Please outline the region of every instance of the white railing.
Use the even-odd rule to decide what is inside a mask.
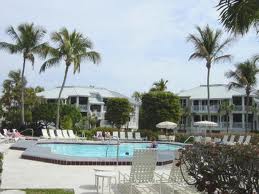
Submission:
[[[86,105],[79,104],[79,109],[83,112],[87,112],[88,110],[88,106]]]
[[[243,128],[243,123],[241,122],[233,122],[232,124],[232,128]]]
[[[243,109],[242,105],[234,105],[234,109],[232,110],[237,111],[242,111]]]
[[[208,108],[207,110],[207,105],[193,105],[192,107],[192,111],[195,112],[207,112]],[[210,111],[213,112],[218,112],[219,108],[219,105],[211,105],[210,107]]]

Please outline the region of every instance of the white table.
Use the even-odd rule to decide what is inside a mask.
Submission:
[[[111,182],[113,178],[115,180],[115,184],[117,184],[116,177],[116,173],[112,171],[97,171],[95,174],[95,178],[97,182],[96,184],[97,188],[97,193],[99,193],[99,181],[100,177],[102,180],[102,184],[101,186],[102,192],[103,194],[104,186],[104,180],[107,179],[107,180],[109,191],[110,193]]]

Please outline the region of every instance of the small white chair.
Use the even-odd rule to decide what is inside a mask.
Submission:
[[[166,135],[158,135],[158,140],[161,141],[167,141],[168,140]]]
[[[202,136],[195,136],[194,138],[194,142],[199,143],[203,142],[202,141]]]
[[[48,139],[51,137],[49,136],[47,130],[45,129],[40,130],[42,131],[42,137]]]
[[[250,144],[251,139],[251,135],[248,135],[245,140],[243,144],[246,145]]]
[[[234,144],[242,144],[244,140],[244,136],[239,136],[239,138],[237,142],[234,142]]]
[[[134,140],[133,135],[133,133],[131,132],[127,132],[128,140]]]
[[[140,132],[135,132],[135,140],[138,140],[143,141],[143,137],[142,139]]]
[[[221,143],[223,144],[227,144],[228,140],[229,135],[228,137],[228,135],[224,135],[224,136]]]
[[[65,139],[70,139],[70,136],[69,138],[67,130],[62,130],[63,136]]]
[[[57,138],[62,139],[64,139],[64,137],[62,133],[61,129],[56,129]]]
[[[54,132],[54,129],[49,129],[49,135],[51,139],[57,139],[57,138]]]
[[[118,131],[113,131],[112,134],[113,138],[117,138],[115,139],[119,138]]]
[[[103,140],[104,139],[103,134],[103,132],[101,131],[97,131],[96,134],[95,138],[98,140]]]
[[[175,135],[170,135],[168,138],[169,141],[174,142],[175,142]]]
[[[126,140],[127,139],[125,135],[125,132],[120,132],[120,139],[122,140]]]
[[[236,135],[231,135],[230,140],[225,144],[232,145],[234,144],[235,136]]]
[[[134,193],[135,194],[137,189],[136,185],[141,185],[146,186],[146,184],[152,185],[159,184],[161,183],[157,183],[155,179],[155,171],[157,160],[157,150],[155,149],[136,149],[133,154],[132,163],[130,174],[126,174],[119,171],[119,184],[117,185],[117,189],[118,189],[120,193],[130,193],[130,194]]]

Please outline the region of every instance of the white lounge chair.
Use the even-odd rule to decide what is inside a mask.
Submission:
[[[246,145],[250,144],[251,139],[251,135],[248,135],[245,140],[243,144]]]
[[[7,138],[8,134],[8,130],[4,128],[3,130],[4,136],[6,136]]]
[[[112,137],[116,139],[118,139],[119,138],[118,131],[113,131],[112,133]]]
[[[68,131],[66,130],[62,130],[63,136],[65,139],[70,139],[70,137],[68,135]]]
[[[119,183],[117,186],[119,193],[131,193],[129,194],[136,193],[140,193],[137,188],[136,185],[146,186],[146,184],[151,185],[160,185],[160,183],[157,183],[155,179],[155,171],[157,160],[157,150],[155,149],[136,149],[133,154],[132,163],[130,174],[126,174],[119,171]]]
[[[236,135],[231,135],[230,140],[225,144],[232,145],[234,144],[235,136]]]
[[[227,144],[228,140],[229,135],[228,137],[228,135],[224,135],[224,136],[221,142],[223,144]]]
[[[49,129],[49,135],[51,139],[57,139],[57,137],[54,132],[54,129]]]
[[[104,140],[103,133],[102,131],[97,131],[96,134],[96,136],[94,136],[95,139],[100,140]]]
[[[56,129],[57,138],[60,139],[64,139],[64,137],[62,133],[61,129]]]
[[[169,141],[174,142],[175,142],[175,135],[170,135],[168,138]]]
[[[68,134],[70,138],[70,139],[79,140],[79,139],[83,140],[86,138],[82,137],[79,137],[74,134],[73,130],[69,129],[71,130],[67,130]]]
[[[51,137],[48,135],[47,129],[43,129],[41,130],[42,132],[42,137],[48,139]]]
[[[126,140],[127,139],[125,135],[125,132],[120,132],[120,140]]]
[[[242,144],[244,142],[244,138],[246,137],[242,136],[239,136],[239,138],[237,142],[234,142],[234,144]]]
[[[193,182],[193,178],[186,172],[185,168],[182,168],[182,171],[181,173],[180,167],[175,166],[175,164],[172,164],[170,174],[163,173],[163,174],[157,176],[161,179],[160,180],[161,186],[162,193],[178,193],[194,194],[199,193],[195,187],[193,186],[188,185],[183,178],[182,173],[183,172],[184,177],[190,182]]]
[[[131,132],[127,132],[128,140],[134,140],[133,135],[133,133]]]
[[[18,130],[16,129],[12,129],[13,134],[14,133],[18,132]]]
[[[205,137],[205,143],[211,143],[212,142],[212,138],[210,137]]]
[[[142,141],[144,140],[141,136],[140,132],[135,132],[135,140]]]

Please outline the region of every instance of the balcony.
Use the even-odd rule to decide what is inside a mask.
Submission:
[[[232,128],[237,129],[243,128],[243,123],[241,122],[233,122],[232,124]]]
[[[193,105],[192,107],[192,111],[195,112],[207,112],[207,105]],[[210,107],[210,111],[213,112],[218,112],[219,108],[219,105],[211,105]]]
[[[79,104],[79,108],[81,112],[87,112],[88,110],[88,106],[87,105]]]
[[[234,105],[234,107],[233,111],[242,111],[243,109],[242,105]]]

